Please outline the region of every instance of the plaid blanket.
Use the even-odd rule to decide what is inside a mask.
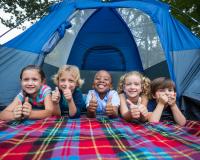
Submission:
[[[65,117],[52,117],[41,120],[28,120],[20,122],[8,122],[0,121],[0,159],[13,159],[19,160],[22,159],[31,159],[35,160],[42,159],[70,159],[74,160],[79,159],[104,159],[108,160],[123,159],[140,159],[138,160],[147,159],[200,159],[200,122],[188,121],[185,127],[181,127],[170,122],[154,123],[128,123],[121,119],[109,119],[105,117],[99,117],[95,119],[83,117],[79,119],[69,119]]]

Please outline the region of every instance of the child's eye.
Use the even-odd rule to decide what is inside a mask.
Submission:
[[[69,80],[70,83],[74,83],[76,81],[72,80]]]
[[[65,82],[65,79],[60,79],[60,82]]]
[[[22,81],[28,81],[30,79],[24,78],[26,79],[22,79]]]
[[[38,79],[36,78],[31,79],[34,81],[38,81]]]
[[[127,83],[124,85],[129,86],[131,85],[131,83]]]
[[[159,89],[159,92],[165,92],[165,90],[163,89]]]
[[[174,89],[169,89],[168,91],[170,92],[174,92]]]
[[[140,85],[140,83],[134,83],[135,87],[136,86]]]

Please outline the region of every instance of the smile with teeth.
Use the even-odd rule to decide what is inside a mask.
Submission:
[[[103,89],[101,88],[105,88],[106,87],[102,84],[98,84],[98,86],[97,84],[98,88]]]

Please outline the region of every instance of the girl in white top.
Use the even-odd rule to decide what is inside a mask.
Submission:
[[[147,108],[148,100],[150,89],[150,80],[146,77],[145,77],[140,73],[136,71],[132,71],[128,73],[127,73],[122,76],[121,76],[118,87],[118,91],[120,99],[120,111],[121,115],[125,120],[130,121],[134,120],[147,121],[148,117],[148,112]]]

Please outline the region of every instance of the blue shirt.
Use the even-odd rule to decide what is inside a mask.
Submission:
[[[75,88],[75,89],[72,95],[75,105],[77,109],[77,111],[75,115],[71,117],[70,115],[70,118],[76,118],[80,117],[81,111],[82,110],[84,110],[85,106],[85,102],[83,98],[82,92],[81,92],[80,88]],[[62,92],[61,93],[61,98],[59,103],[60,107],[61,113],[62,116],[68,114],[69,114],[68,102],[67,101],[64,96]]]
[[[45,109],[44,102],[46,96],[51,94],[51,89],[50,87],[46,85],[42,85],[38,91],[37,94],[36,98],[34,99],[29,96],[28,95],[29,101],[29,102],[32,106],[32,109],[35,110],[43,110]],[[17,96],[19,100],[23,103],[24,103],[24,98],[25,98],[22,90]]]
[[[167,107],[167,108],[163,110],[162,114],[160,119],[163,120],[174,120],[173,117],[172,112],[170,108],[171,107]],[[150,100],[148,103],[148,104],[147,108],[149,112],[153,112],[155,109],[157,105],[157,104],[156,100]]]
[[[92,97],[91,96],[93,92],[96,98],[97,102],[97,104],[98,104],[96,112],[99,113],[103,113],[103,114],[105,113],[106,105],[108,101],[108,98],[111,96],[112,97],[111,102],[112,105],[118,107],[120,105],[120,101],[118,93],[114,90],[110,90],[108,91],[103,99],[100,98],[98,92],[97,92],[94,90],[90,90],[88,93],[86,100],[86,107],[90,106],[89,105],[89,103]]]

